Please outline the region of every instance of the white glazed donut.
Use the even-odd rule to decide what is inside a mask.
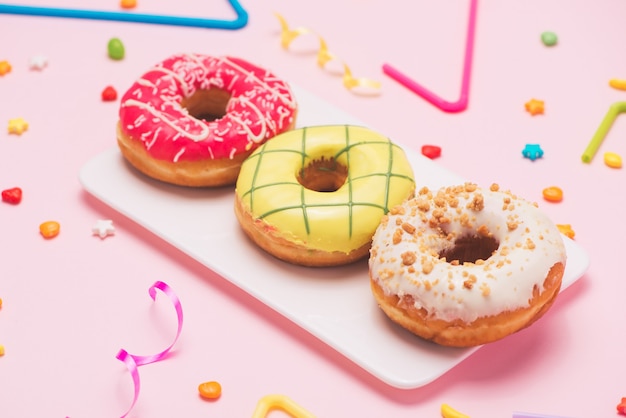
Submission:
[[[371,288],[377,302],[390,319],[423,338],[448,346],[474,346],[498,340],[531,324],[547,311],[559,292],[566,261],[565,247],[559,229],[536,206],[508,192],[499,192],[497,184],[483,190],[470,182],[459,186],[447,187],[434,192],[426,188],[421,189],[415,198],[393,208],[381,223],[374,236],[369,260]]]

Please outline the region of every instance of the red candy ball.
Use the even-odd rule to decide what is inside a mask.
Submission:
[[[17,204],[21,202],[22,198],[22,192],[21,188],[17,187],[12,188],[1,191],[2,201],[12,204]]]
[[[441,147],[434,145],[423,145],[421,149],[422,154],[427,157],[431,159],[435,159],[441,155]]]
[[[101,96],[103,101],[113,101],[117,99],[117,92],[112,86],[108,86],[102,91]]]

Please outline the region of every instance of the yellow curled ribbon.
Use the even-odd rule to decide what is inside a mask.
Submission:
[[[343,84],[349,91],[359,87],[362,87],[376,91],[380,90],[381,86],[380,82],[367,78],[357,78],[353,76],[352,72],[346,63],[341,60],[328,49],[326,41],[322,37],[311,30],[303,27],[291,28],[283,17],[279,14],[275,13],[281,25],[281,45],[284,49],[288,49],[291,43],[300,36],[304,35],[313,34],[318,38],[319,44],[319,49],[317,53],[317,65],[326,70],[326,65],[332,61],[338,61],[342,63],[343,69]]]

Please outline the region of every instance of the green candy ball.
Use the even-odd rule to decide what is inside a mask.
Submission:
[[[109,40],[107,48],[108,50],[108,54],[110,58],[116,60],[120,60],[124,58],[125,54],[125,49],[123,44],[119,38],[113,38]]]
[[[546,31],[541,34],[541,39],[544,45],[547,46],[552,46],[556,45],[558,41],[558,37],[557,36],[554,32]]]

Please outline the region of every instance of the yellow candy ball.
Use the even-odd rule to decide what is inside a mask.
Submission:
[[[621,156],[613,152],[606,152],[604,155],[604,161],[606,165],[612,168],[621,168],[622,166],[622,160]]]

